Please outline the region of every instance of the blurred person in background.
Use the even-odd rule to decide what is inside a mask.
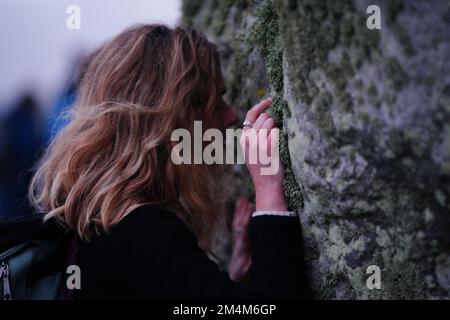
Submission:
[[[83,67],[80,65],[83,60],[82,55],[79,55],[72,64],[71,72],[61,91],[59,93],[55,101],[50,110],[49,114],[46,118],[46,123],[44,137],[44,143],[47,147],[59,132],[69,121],[69,111],[76,100],[76,92],[80,79],[78,79],[79,74],[78,70]]]
[[[1,136],[0,143],[0,217],[13,217],[26,216],[36,212],[28,204],[27,193],[33,166],[39,158],[42,147],[50,144],[54,137],[68,122],[67,112],[75,101],[78,69],[81,59],[77,59],[74,64],[68,80],[57,96],[47,116],[43,117],[36,100],[31,93],[25,94],[0,123],[0,132]]]
[[[32,94],[28,93],[22,96],[17,104],[5,118],[1,120],[1,124],[0,163],[0,217],[14,217],[28,215],[32,212],[27,199],[27,193],[28,187],[31,177],[31,168],[38,157],[39,147],[42,141],[41,118],[39,114],[39,109],[35,99]]]

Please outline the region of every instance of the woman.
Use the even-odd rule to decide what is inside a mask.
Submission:
[[[194,120],[203,121],[203,128],[225,128],[236,122],[236,116],[222,98],[225,89],[217,49],[200,33],[180,27],[173,30],[161,25],[141,25],[127,30],[103,46],[89,57],[81,70],[78,97],[70,122],[58,135],[46,152],[31,184],[30,197],[35,207],[48,213],[46,217],[56,219],[78,234],[80,240],[76,260],[81,270],[81,290],[75,291],[75,298],[84,299],[101,298],[236,298],[299,297],[303,285],[301,272],[300,227],[297,215],[287,210],[282,189],[283,172],[281,168],[276,175],[261,175],[261,163],[247,164],[256,190],[256,214],[251,218],[251,205],[245,200],[238,201],[235,220],[235,244],[229,275],[222,271],[206,254],[212,252],[215,237],[222,229],[224,216],[220,209],[219,184],[212,178],[217,175],[218,167],[211,165],[176,165],[170,160],[174,142],[169,138],[177,127],[192,131]],[[247,113],[245,129],[266,129],[269,134],[275,129],[274,121],[263,111],[272,103],[269,99],[259,103]],[[261,148],[260,141],[243,138],[240,143],[248,149],[249,144]]]

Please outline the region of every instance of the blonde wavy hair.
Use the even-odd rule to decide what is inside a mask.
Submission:
[[[46,218],[56,218],[85,239],[89,239],[93,232],[107,231],[135,208],[148,204],[158,205],[178,215],[196,235],[201,246],[206,249],[211,248],[214,234],[223,224],[223,206],[217,193],[221,188],[213,176],[217,176],[218,167],[202,165],[174,165],[169,157],[175,143],[170,140],[173,129],[186,128],[192,132],[194,120],[201,120],[208,124],[218,113],[217,104],[222,94],[220,86],[222,78],[219,56],[216,47],[197,31],[179,27],[171,29],[162,25],[138,25],[125,31],[101,47],[87,58],[80,71],[77,101],[70,111],[70,122],[57,136],[47,149],[31,182],[29,197],[36,210],[47,213]]]

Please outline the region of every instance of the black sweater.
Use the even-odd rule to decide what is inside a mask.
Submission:
[[[250,237],[252,252],[252,265],[249,272],[249,280],[244,284],[239,284],[231,280],[228,274],[219,270],[218,266],[208,258],[204,251],[200,248],[194,235],[178,217],[154,206],[144,206],[135,210],[123,219],[110,233],[97,236],[89,242],[80,242],[77,254],[77,263],[81,270],[81,290],[75,290],[75,299],[162,299],[166,298],[199,299],[244,299],[273,298],[304,298],[305,286],[301,245],[301,231],[298,217],[260,216],[251,218],[250,229]]]

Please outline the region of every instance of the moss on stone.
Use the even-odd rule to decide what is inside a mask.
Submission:
[[[213,19],[211,28],[214,35],[218,36],[223,32],[229,12],[230,8],[233,3],[233,0],[219,0],[218,3],[215,17]]]
[[[355,88],[355,89],[362,90],[364,88],[364,84],[361,78],[360,79],[359,77],[354,79],[353,84]]]
[[[336,44],[338,40],[339,28],[336,28],[346,9],[351,9],[351,1],[326,1],[320,2],[310,0],[306,1],[289,3],[289,9],[282,12],[291,12],[295,19],[290,16],[284,16],[280,18],[280,24],[284,30],[292,30],[292,32],[285,33],[281,32],[284,42],[290,44],[285,52],[288,59],[292,64],[296,65],[297,74],[291,78],[299,96],[305,103],[310,104],[314,98],[314,94],[310,89],[315,87],[314,83],[310,80],[310,72],[320,65],[326,62],[328,53]],[[342,78],[336,79],[342,87]],[[348,29],[346,32],[352,32]]]
[[[326,64],[324,68],[325,73],[330,80],[333,84],[336,90],[344,90],[347,84],[347,81],[343,71],[342,68],[335,64]]]
[[[328,112],[330,106],[332,101],[332,97],[330,93],[326,91],[323,91],[317,95],[314,102],[315,112],[321,113],[325,113]]]
[[[205,15],[203,23],[205,25],[210,25],[212,22],[212,18],[211,14],[206,14],[208,15]]]
[[[322,132],[328,135],[333,133],[335,128],[334,127],[333,121],[331,117],[330,111],[330,107],[332,100],[332,96],[329,92],[323,91],[318,94],[313,102],[313,110],[315,117],[316,122],[318,126]]]
[[[243,49],[240,44],[242,40],[239,37],[230,42],[234,53],[232,57],[230,62],[230,66],[228,70],[228,76],[226,80],[227,86],[227,94],[230,101],[234,102],[238,97],[241,93],[241,84],[247,72],[248,50]]]
[[[382,102],[386,103],[388,106],[392,106],[395,103],[396,99],[395,95],[387,93],[384,93],[381,98]]]
[[[368,102],[372,105],[376,107],[379,107],[381,103],[381,102],[378,96],[378,90],[375,84],[374,83],[370,83],[372,84],[368,87],[367,92]]]
[[[196,14],[202,6],[203,2],[202,0],[191,0],[187,1],[183,1],[182,4],[182,16],[183,24],[190,27],[193,25],[193,20]]]
[[[256,14],[257,18],[250,31],[247,41],[250,46],[255,46],[259,49],[266,60],[266,70],[269,82],[271,84],[274,94],[274,101],[272,106],[270,109],[277,119],[276,119],[279,123],[282,119],[276,116],[282,114],[282,99],[283,79],[282,56],[282,47],[279,35],[278,18],[273,8],[271,1],[266,1],[260,8]]]
[[[353,107],[353,100],[349,93],[345,91],[339,91],[336,96],[338,105],[341,111],[345,112],[349,112],[352,111]]]
[[[385,66],[385,70],[387,75],[391,81],[393,85],[395,90],[399,90],[405,85],[409,82],[409,77],[401,65],[395,57],[390,57],[386,59]]]
[[[276,40],[279,36],[278,17],[275,12],[272,5],[271,1],[267,0],[259,9],[256,14],[256,20],[250,31],[249,38],[248,40],[253,44],[257,45],[258,47],[265,56],[269,55],[270,51],[272,51]]]
[[[248,7],[249,3],[249,0],[235,0],[234,3],[234,4],[236,8],[236,13],[234,23],[238,25],[242,22],[242,19],[245,11]]]
[[[399,42],[402,46],[404,53],[409,56],[415,54],[415,50],[413,46],[409,35],[406,31],[402,26],[398,24],[394,24],[391,28],[392,28],[392,31],[396,36]]]
[[[231,60],[227,61],[228,97],[243,110],[253,105],[260,96],[271,95],[275,101],[268,111],[280,126],[286,125],[280,137],[280,153],[285,169],[284,188],[290,209],[303,209],[302,226],[304,231],[307,262],[313,267],[314,279],[310,282],[317,298],[341,298],[380,299],[438,297],[447,295],[437,281],[434,259],[429,260],[424,252],[430,252],[435,258],[444,245],[434,238],[434,230],[442,212],[450,207],[450,191],[440,183],[450,175],[449,153],[438,149],[450,140],[438,130],[431,144],[436,152],[428,152],[422,143],[411,145],[412,141],[422,141],[417,137],[406,140],[408,134],[421,134],[423,127],[410,128],[401,116],[402,107],[397,103],[410,93],[402,90],[410,81],[406,67],[412,61],[409,55],[414,54],[413,44],[407,32],[413,30],[397,28],[402,19],[397,19],[406,4],[405,0],[390,0],[382,3],[382,13],[395,37],[379,37],[383,32],[365,29],[365,12],[351,1],[317,0],[290,1],[262,0],[248,2],[248,9],[240,10],[236,1],[222,14],[218,14],[219,0],[216,6],[207,1],[195,18],[202,18],[210,8],[211,21],[222,15],[219,41],[228,45],[235,34],[243,33],[232,46]],[[430,122],[445,126],[450,110],[449,99],[438,76],[434,74],[420,79],[414,79],[414,85],[431,88],[432,98]],[[374,263],[382,269],[382,290],[369,291],[365,285],[366,266]],[[428,176],[428,167],[441,175],[431,185],[424,181],[416,185],[421,176]],[[384,57],[399,44],[403,50],[397,57]],[[329,135],[334,120],[339,131]],[[399,125],[398,132],[392,134],[394,121]],[[404,18],[416,7],[409,5]],[[380,103],[389,108],[375,109]],[[435,153],[439,155],[439,162],[434,161]],[[351,146],[347,151],[340,148],[347,145]],[[211,34],[211,24],[205,28]],[[426,293],[427,286],[435,289]],[[202,19],[194,19],[198,26]],[[303,186],[307,192],[304,197],[302,191]],[[362,247],[365,257],[359,255]],[[253,82],[255,74],[259,79]]]
[[[354,22],[351,16],[344,19],[343,20],[340,24],[340,39],[342,43],[346,46],[350,45],[353,39],[353,37],[355,33],[355,29]]]
[[[342,55],[340,63],[340,67],[344,72],[344,74],[350,77],[354,76],[355,72],[355,71],[351,63],[350,58],[347,52],[344,52]]]
[[[257,18],[249,34],[248,42],[252,45],[256,45],[266,59],[266,66],[268,79],[273,88],[276,93],[280,94],[283,88],[282,50],[281,40],[279,36],[278,17],[274,11],[271,1],[266,1],[265,3],[260,9],[257,14]]]
[[[394,23],[399,13],[403,10],[404,6],[402,1],[400,0],[388,0],[390,1],[386,1],[386,21],[389,23]]]
[[[367,92],[367,94],[371,97],[376,97],[378,93],[378,92],[377,88],[374,83],[371,83],[371,84],[368,89]]]
[[[273,104],[268,110],[268,112],[280,126],[284,117],[290,117],[290,113],[286,114],[287,106],[283,98],[283,67],[282,63],[283,47],[279,29],[279,19],[270,0],[263,2],[256,14],[256,20],[251,29],[247,40],[247,44],[256,46],[261,52],[266,60],[266,69],[268,80],[272,87]],[[284,190],[286,195],[289,208],[294,209],[302,208],[303,202],[302,193],[291,168],[286,132],[283,130],[280,139],[280,156],[285,169],[285,173]]]

